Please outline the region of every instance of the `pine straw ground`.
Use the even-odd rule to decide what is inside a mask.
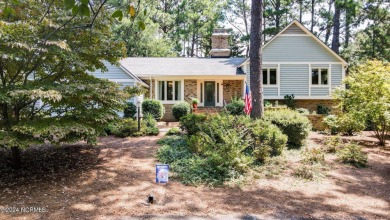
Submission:
[[[322,169],[320,177],[310,181],[294,177],[293,171],[300,163],[300,153],[294,152],[284,158],[284,161],[265,166],[245,180],[237,180],[234,185],[220,188],[186,186],[174,179],[167,185],[158,185],[154,184],[156,159],[155,154],[159,146],[155,142],[161,137],[147,137],[124,139],[109,137],[99,138],[99,146],[73,145],[60,148],[48,147],[37,149],[32,148],[23,153],[24,168],[15,174],[6,166],[4,152],[0,150],[0,219],[107,219],[152,218],[213,217],[225,218],[229,216],[244,218],[251,216],[262,218],[286,218],[301,219],[306,218],[347,219],[390,219],[390,150],[379,148],[373,143],[374,139],[366,131],[363,135],[352,137],[365,145],[364,151],[368,153],[369,159],[368,168],[356,168],[336,162],[334,155],[326,155],[326,168]],[[310,136],[310,145],[319,145],[324,136],[313,132]],[[146,204],[146,198],[151,193],[155,195],[156,203],[152,205]],[[25,209],[20,213],[21,207],[32,207],[39,208],[45,212],[26,212],[31,209]],[[19,209],[19,212],[9,213],[11,208]]]

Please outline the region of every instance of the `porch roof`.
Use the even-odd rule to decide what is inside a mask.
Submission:
[[[228,76],[245,75],[245,74],[239,65],[244,62],[245,58],[162,58],[140,57],[131,57],[120,60],[120,65],[133,74],[139,77],[171,76]]]

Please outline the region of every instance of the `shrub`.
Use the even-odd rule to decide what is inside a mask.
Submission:
[[[332,110],[328,107],[324,105],[319,104],[318,106],[317,104],[317,112],[318,114],[329,115],[329,114],[331,111]]]
[[[180,129],[175,127],[170,129],[169,129],[167,133],[165,134],[169,136],[170,135],[180,135],[181,133]]]
[[[323,150],[328,153],[336,153],[344,144],[340,136],[331,136],[333,137],[329,137],[324,140]]]
[[[321,149],[319,148],[305,148],[305,149],[303,152],[303,157],[304,157],[303,161],[306,163],[312,164],[319,163],[324,164],[325,162],[325,156]]]
[[[338,151],[338,159],[342,162],[351,164],[356,167],[365,167],[367,162],[367,155],[362,152],[362,147],[355,143],[349,143],[343,148]]]
[[[271,111],[265,111],[265,120],[269,121],[273,124],[280,128],[283,133],[288,136],[288,143],[290,146],[294,146],[298,147],[302,146],[305,142],[308,136],[312,126],[310,120],[306,117],[302,115],[295,111],[285,109],[287,110]]]
[[[156,100],[147,99],[142,102],[142,112],[145,116],[145,114],[150,114],[158,121],[163,117],[165,109],[161,102],[162,101]]]
[[[264,107],[272,107],[272,103],[270,101],[266,100],[264,102]]]
[[[364,118],[360,117],[357,116],[351,113],[345,113],[337,117],[337,121],[338,125],[340,131],[348,135],[353,135],[353,133],[362,131],[365,127],[365,123]]]
[[[335,115],[327,115],[323,120],[324,123],[327,130],[329,130],[332,135],[334,135],[338,133],[339,131],[339,125],[337,120],[337,116]]]
[[[267,157],[271,156],[276,156],[281,154],[286,146],[287,140],[287,136],[282,133],[278,127],[268,122],[260,120],[256,120],[250,127],[249,129],[253,139],[253,150],[254,148],[253,154],[256,159],[261,162],[264,162]]]
[[[138,132],[138,124],[136,120],[129,118],[125,119],[123,119],[119,121],[115,124],[111,125],[111,133],[116,136],[119,137],[126,137],[133,136],[134,133]],[[141,129],[145,129],[144,127]]]
[[[310,114],[308,109],[304,108],[297,108],[296,111],[298,111],[300,114],[305,115],[309,115]]]
[[[191,107],[189,103],[185,102],[179,102],[175,104],[174,104],[172,108],[172,113],[174,117],[178,120],[180,120],[181,117],[185,116],[190,113],[191,109]]]
[[[157,127],[157,122],[155,118],[154,118],[152,114],[146,114],[143,116],[143,120],[142,121],[146,127],[151,127],[149,128],[156,127]]]
[[[192,135],[200,131],[200,126],[202,122],[206,121],[207,117],[205,114],[188,114],[180,119],[180,121],[181,129],[187,132],[188,135]]]
[[[239,99],[232,99],[232,102],[226,105],[227,112],[232,115],[242,115],[244,114],[244,110],[245,104],[243,100]]]
[[[321,164],[317,164],[311,165],[303,164],[305,165],[300,165],[293,170],[293,175],[300,178],[308,180],[311,180],[319,178],[324,176],[323,172],[324,168]]]
[[[284,98],[284,102],[287,106],[287,107],[291,109],[295,109],[296,107],[295,97],[294,94],[290,94],[292,95],[285,95]]]
[[[145,130],[145,134],[148,135],[153,135],[155,136],[159,134],[159,128],[155,127],[147,127]]]
[[[137,109],[136,105],[132,104],[134,103],[128,102],[130,103],[126,103],[126,106],[124,110],[124,118],[133,118],[137,117],[134,115],[137,113]]]

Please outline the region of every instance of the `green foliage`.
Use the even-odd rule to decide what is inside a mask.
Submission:
[[[339,128],[338,119],[336,115],[327,115],[323,120],[323,121],[325,125],[326,129],[328,129],[333,136],[339,132]]]
[[[287,110],[271,111],[266,111],[264,119],[270,122],[280,128],[283,133],[288,136],[288,144],[293,147],[298,147],[303,146],[312,128],[310,120],[306,117],[295,111],[285,109]]]
[[[287,136],[283,134],[281,130],[276,126],[269,122],[260,120],[257,120],[252,123],[248,124],[250,133],[253,140],[253,153],[256,159],[260,162],[264,162],[268,157],[281,155],[283,151],[286,146],[287,140]]]
[[[185,102],[179,102],[175,104],[174,104],[172,108],[172,113],[174,117],[178,120],[184,116],[188,115],[190,113],[191,109],[191,107],[189,103]]]
[[[198,104],[199,102],[200,101],[196,98],[192,98],[192,104]]]
[[[325,156],[321,149],[319,148],[305,148],[303,152],[303,162],[310,164],[320,163],[323,164],[325,163]]]
[[[348,89],[341,88],[335,92],[335,96],[340,102],[340,108],[346,109],[346,112],[351,114],[356,117],[360,118],[359,121],[364,121],[371,120],[375,134],[379,141],[380,145],[384,146],[389,132],[390,120],[390,65],[379,61],[368,61],[366,63],[351,69],[349,75],[344,82],[349,85]]]
[[[183,158],[176,158],[172,162],[174,170],[184,183],[193,184],[205,183],[214,184],[220,184],[238,175],[243,175],[255,161],[264,162],[268,157],[273,156],[280,155],[286,146],[287,138],[277,127],[269,122],[258,120],[253,121],[245,116],[234,116],[225,114],[210,116],[189,114],[181,119],[182,128],[190,135],[184,136],[180,143],[185,143],[185,149],[189,151],[182,154],[184,146],[180,149],[176,149]],[[159,161],[164,162],[176,155],[175,150],[177,144],[170,144],[163,140],[161,144],[169,145],[169,147],[165,146],[158,155]]]
[[[165,112],[165,109],[162,103],[158,100],[147,99],[142,102],[142,112],[144,115],[149,114],[153,115],[154,118],[158,121],[162,118]]]
[[[297,111],[301,114],[305,116],[305,115],[309,115],[310,114],[308,109],[304,108],[297,108],[296,111]]]
[[[244,108],[245,104],[243,100],[239,99],[232,99],[231,103],[230,103],[225,106],[229,114],[234,115],[243,115],[244,113]]]
[[[148,114],[148,113],[144,115],[143,116],[142,123],[144,123],[146,127],[151,127],[149,128],[157,127],[157,122],[152,114]]]
[[[126,106],[124,110],[124,118],[135,118],[135,114],[137,113],[137,109],[136,105],[132,104],[134,103],[128,102],[130,103],[126,103]]]
[[[202,124],[202,123],[206,121],[207,117],[205,114],[188,114],[188,115],[181,118],[180,122],[180,126],[182,130],[187,132],[188,135],[192,135],[200,131],[200,127]]]
[[[365,167],[368,159],[366,154],[362,152],[362,147],[355,143],[349,143],[343,148],[339,150],[338,149],[337,155],[338,153],[338,159],[342,162],[351,164],[356,167]]]
[[[180,135],[181,133],[180,129],[175,127],[170,129],[169,129],[167,133],[165,134],[169,136],[172,135]]]
[[[269,101],[265,100],[264,102],[264,106],[267,107],[272,107],[272,103]]]
[[[294,94],[290,94],[292,95],[285,95],[284,98],[284,102],[286,106],[287,104],[287,107],[291,109],[295,109],[296,107],[296,103]]]
[[[118,137],[123,137],[121,138],[132,136],[134,136],[135,133],[138,132],[138,125],[137,121],[131,118],[125,118],[127,119],[118,120],[118,122],[110,125],[109,127],[110,129],[110,133]],[[143,130],[146,128],[144,127],[141,129]]]
[[[338,116],[337,119],[337,120],[339,131],[348,135],[353,135],[353,133],[362,131],[365,127],[365,124],[364,117],[359,116],[359,114],[354,114],[350,112],[351,113],[344,113]]]
[[[152,135],[157,136],[159,133],[159,128],[157,127],[146,127],[145,132],[146,135]]]
[[[318,114],[329,115],[329,114],[331,111],[332,110],[328,107],[324,105],[319,104],[318,106],[317,104],[317,112]]]
[[[344,142],[342,140],[340,136],[330,136],[332,137],[327,137],[324,141],[324,143],[323,150],[328,153],[335,153],[344,146]]]

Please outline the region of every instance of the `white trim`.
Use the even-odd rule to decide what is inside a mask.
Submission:
[[[330,87],[330,83],[329,82],[331,79],[329,73],[329,68],[327,67],[311,67],[310,63],[309,65],[310,73],[310,87],[314,87],[316,88],[320,87],[325,88]],[[312,82],[312,78],[311,73],[313,69],[317,69],[318,71],[318,84],[313,84]],[[325,70],[326,69],[328,73],[328,84],[321,84],[322,76],[321,70]],[[310,96],[310,93],[309,94]]]
[[[308,91],[309,96],[311,96],[311,92],[312,78],[311,74],[312,70],[311,68],[311,64],[307,65],[309,66],[309,72],[308,70],[309,74],[309,86],[308,84],[309,93]]]
[[[328,67],[328,71],[329,83],[328,81],[329,87],[329,91],[328,95],[331,96],[332,88],[332,73],[331,64],[329,64]]]
[[[162,104],[174,104],[181,101],[184,101],[184,79],[180,80],[170,79],[162,79],[164,80],[159,79],[155,79],[155,99],[161,101]],[[173,99],[175,99],[175,91],[176,87],[175,85],[175,81],[180,81],[181,83],[180,99],[178,100],[167,100],[167,81],[172,81],[173,83]],[[160,100],[158,94],[160,90],[159,89],[159,82],[164,82],[164,100]]]
[[[271,64],[320,64],[318,65],[323,64],[343,64],[340,62],[329,62],[313,61],[308,62],[304,61],[298,61],[300,62],[296,61],[292,62],[278,61],[280,62],[265,62],[261,63],[264,65]]]
[[[118,67],[121,69],[127,74],[142,85],[143,86],[147,88],[149,88],[149,85],[148,85],[140,79],[140,78],[133,74],[128,70],[121,64],[120,63]]]
[[[140,77],[140,78],[144,79],[148,79],[151,77],[153,77],[160,80],[179,80],[186,79],[191,80],[206,79],[210,79],[214,80],[218,79],[225,80],[241,80],[245,79],[246,75],[247,74],[241,74],[239,75],[200,75],[202,76],[194,75],[180,75],[174,76],[160,75],[151,75]]]
[[[223,79],[213,79],[207,78],[209,79],[203,79],[197,80],[197,97],[196,97],[199,101],[199,102],[198,106],[202,107],[204,106],[205,96],[205,91],[204,93],[205,85],[205,81],[207,81],[214,82],[215,84],[214,92],[216,93],[214,94],[215,100],[215,106],[218,107],[222,107],[224,102],[223,91],[224,88],[223,83]],[[217,93],[218,95],[217,88],[217,83],[219,83],[219,102],[217,102]],[[203,91],[201,92],[200,84],[202,83]],[[203,97],[199,97],[201,96],[201,93]]]
[[[277,71],[277,83],[279,83],[278,86],[279,84],[278,89],[278,96],[280,96],[280,64],[279,63],[277,69],[278,67]]]

